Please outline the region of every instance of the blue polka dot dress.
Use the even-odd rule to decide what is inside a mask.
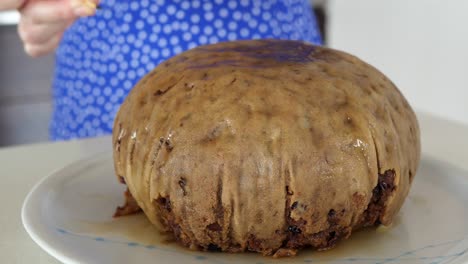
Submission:
[[[143,76],[163,61],[181,52],[199,45],[231,40],[272,38],[301,40],[317,44],[322,43],[309,0],[142,0],[102,0],[102,7],[95,16],[78,20],[65,34],[56,54],[56,65],[53,84],[54,107],[50,128],[50,136],[52,140],[62,140],[95,136],[111,133],[115,114],[129,91]]]

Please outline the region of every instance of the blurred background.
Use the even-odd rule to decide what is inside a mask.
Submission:
[[[468,35],[468,1],[462,0],[391,0],[314,0],[314,9],[323,30],[325,45],[352,53],[380,69],[397,85],[416,110],[430,113],[440,117],[468,124]],[[51,112],[51,79],[53,68],[53,55],[37,59],[31,59],[24,54],[21,42],[15,29],[19,14],[13,12],[0,12],[0,146],[40,142],[48,140],[48,124]]]

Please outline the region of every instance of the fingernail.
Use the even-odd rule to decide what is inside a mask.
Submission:
[[[28,44],[25,44],[23,47],[26,54],[30,54],[31,48],[32,47]]]
[[[38,50],[34,50],[33,46],[28,44],[27,43],[24,47],[25,53],[30,56],[33,57],[38,57],[40,54],[36,51]]]

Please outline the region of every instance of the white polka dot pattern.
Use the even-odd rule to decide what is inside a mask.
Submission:
[[[176,0],[172,1],[166,0],[101,0],[102,9],[97,12],[96,16],[79,20],[65,33],[62,42],[57,50],[55,76],[53,84],[54,111],[50,127],[50,138],[57,140],[94,136],[111,133],[114,117],[120,105],[132,87],[148,72],[161,62],[185,50],[204,44],[230,40],[272,38],[303,40],[320,45],[321,40],[311,8],[309,0]]]

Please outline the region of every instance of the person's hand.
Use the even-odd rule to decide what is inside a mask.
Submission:
[[[4,10],[17,9],[21,6],[22,6],[25,1],[26,0],[2,0],[2,2],[0,2],[0,10]]]
[[[65,30],[79,17],[95,15],[96,7],[99,0],[1,0],[0,6],[0,10],[17,9],[20,11],[21,17],[18,27],[18,32],[23,42],[26,53],[33,57],[37,57],[52,52],[58,45]]]

